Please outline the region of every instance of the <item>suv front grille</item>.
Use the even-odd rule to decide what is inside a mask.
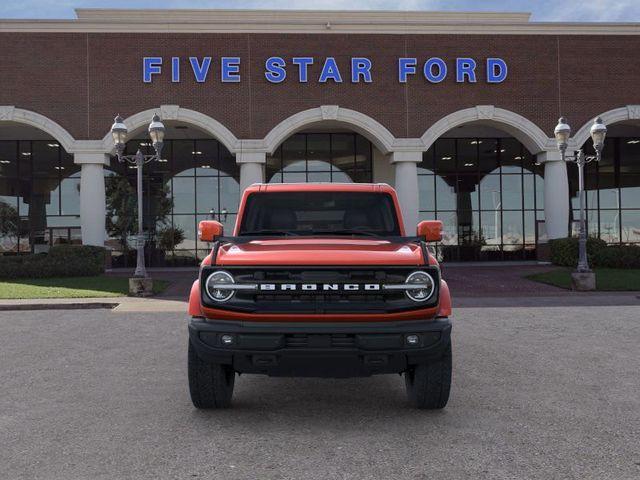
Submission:
[[[202,298],[204,303],[217,308],[260,313],[374,313],[397,311],[428,307],[437,304],[439,277],[438,268],[429,266],[383,266],[375,268],[354,266],[314,267],[283,266],[279,267],[207,267],[203,269],[202,278],[203,282],[213,270],[225,270],[234,277],[236,284],[269,285],[275,288],[268,291],[258,290],[238,290],[228,302],[212,304],[205,294]],[[404,291],[373,289],[365,291],[365,285],[403,284],[410,273],[418,270],[428,271],[436,282],[436,291],[428,302],[418,304],[407,298]],[[301,290],[304,284],[317,286],[316,290]],[[281,290],[284,284],[297,286],[295,290]],[[356,285],[360,288],[356,291],[346,290],[346,285]],[[338,287],[334,290],[324,290],[325,283]]]
[[[280,301],[303,302],[341,302],[345,303],[352,302],[380,302],[385,300],[385,296],[381,295],[372,295],[344,294],[335,293],[327,294],[307,294],[303,293],[291,295],[293,294],[275,293],[277,294],[263,295],[258,294],[253,296],[256,302],[269,302]],[[387,298],[392,297],[401,298],[405,294],[395,292],[386,296]]]

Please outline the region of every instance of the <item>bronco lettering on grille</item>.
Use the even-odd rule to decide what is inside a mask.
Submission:
[[[362,291],[377,291],[381,290],[381,284],[355,284],[351,283],[347,284],[333,284],[329,283],[321,284],[309,283],[301,284],[281,283],[283,284],[264,283],[259,285],[259,291],[264,292],[291,291]]]

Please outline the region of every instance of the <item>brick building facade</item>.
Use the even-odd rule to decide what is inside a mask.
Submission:
[[[148,188],[168,184],[174,199],[173,209],[160,223],[181,227],[188,238],[178,250],[195,259],[200,255],[193,226],[204,214],[233,216],[235,199],[243,187],[257,181],[336,181],[330,172],[341,170],[340,181],[384,181],[397,187],[408,226],[422,217],[444,218],[455,259],[465,257],[465,245],[474,244],[481,258],[513,258],[504,252],[519,251],[526,258],[544,238],[567,236],[574,217],[574,167],[561,162],[552,136],[559,116],[566,116],[575,130],[573,148],[583,147],[594,117],[601,116],[610,129],[606,161],[591,171],[590,231],[614,243],[640,241],[640,168],[640,152],[633,147],[640,116],[640,66],[633,57],[640,47],[639,24],[563,24],[530,22],[527,14],[481,14],[381,12],[161,11],[78,10],[75,20],[0,20],[0,51],[2,78],[0,93],[0,200],[15,210],[24,229],[2,243],[4,251],[34,250],[62,239],[52,229],[67,229],[66,240],[102,245],[109,236],[105,229],[105,180],[130,173],[114,164],[109,128],[116,113],[123,116],[134,138],[141,138],[153,112],[158,112],[168,126],[171,149],[168,169],[150,168]],[[211,196],[194,193],[200,176],[212,180],[206,185],[238,184]],[[506,78],[487,72],[488,59],[500,59]],[[39,141],[60,151],[38,153]],[[360,66],[362,75],[352,78],[354,60]],[[223,158],[232,158],[235,166],[222,168]],[[149,229],[159,219],[149,213]],[[194,182],[175,182],[180,177],[192,177]],[[38,173],[42,162],[52,164]]]

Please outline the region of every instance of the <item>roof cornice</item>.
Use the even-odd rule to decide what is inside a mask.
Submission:
[[[163,10],[76,9],[77,19],[59,20],[0,19],[0,32],[76,32],[185,33],[255,33],[358,34],[430,34],[575,35],[640,35],[640,23],[576,23],[530,22],[530,13],[465,12],[343,11],[259,10]]]
[[[460,22],[465,23],[525,23],[529,21],[531,14],[523,12],[507,12],[433,11],[364,10],[287,10],[233,9],[108,9],[94,8],[84,9],[75,9],[78,20],[147,21],[168,23],[175,22],[220,22],[228,20],[249,23],[290,23],[325,22],[331,20],[342,21],[346,23],[378,22],[403,23],[407,22],[434,23]]]

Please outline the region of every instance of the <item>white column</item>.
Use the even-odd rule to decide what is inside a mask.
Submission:
[[[262,152],[238,152],[236,155],[236,161],[240,166],[240,190],[242,192],[249,186],[255,183],[264,183],[264,165],[266,162],[266,153]]]
[[[419,195],[417,169],[417,164],[422,161],[422,151],[401,151],[391,153],[391,162],[395,168],[395,187],[401,207],[406,235],[415,235],[418,220],[419,200]]]
[[[74,163],[81,165],[80,197],[80,208],[82,243],[88,245],[104,246],[105,238],[106,199],[103,166],[109,164],[109,156],[102,153],[74,153]]]
[[[542,152],[537,155],[538,162],[544,164],[544,187],[545,221],[547,234],[549,239],[564,238],[568,236],[569,209],[569,189],[566,162],[562,161],[560,153],[553,151],[548,152]]]

